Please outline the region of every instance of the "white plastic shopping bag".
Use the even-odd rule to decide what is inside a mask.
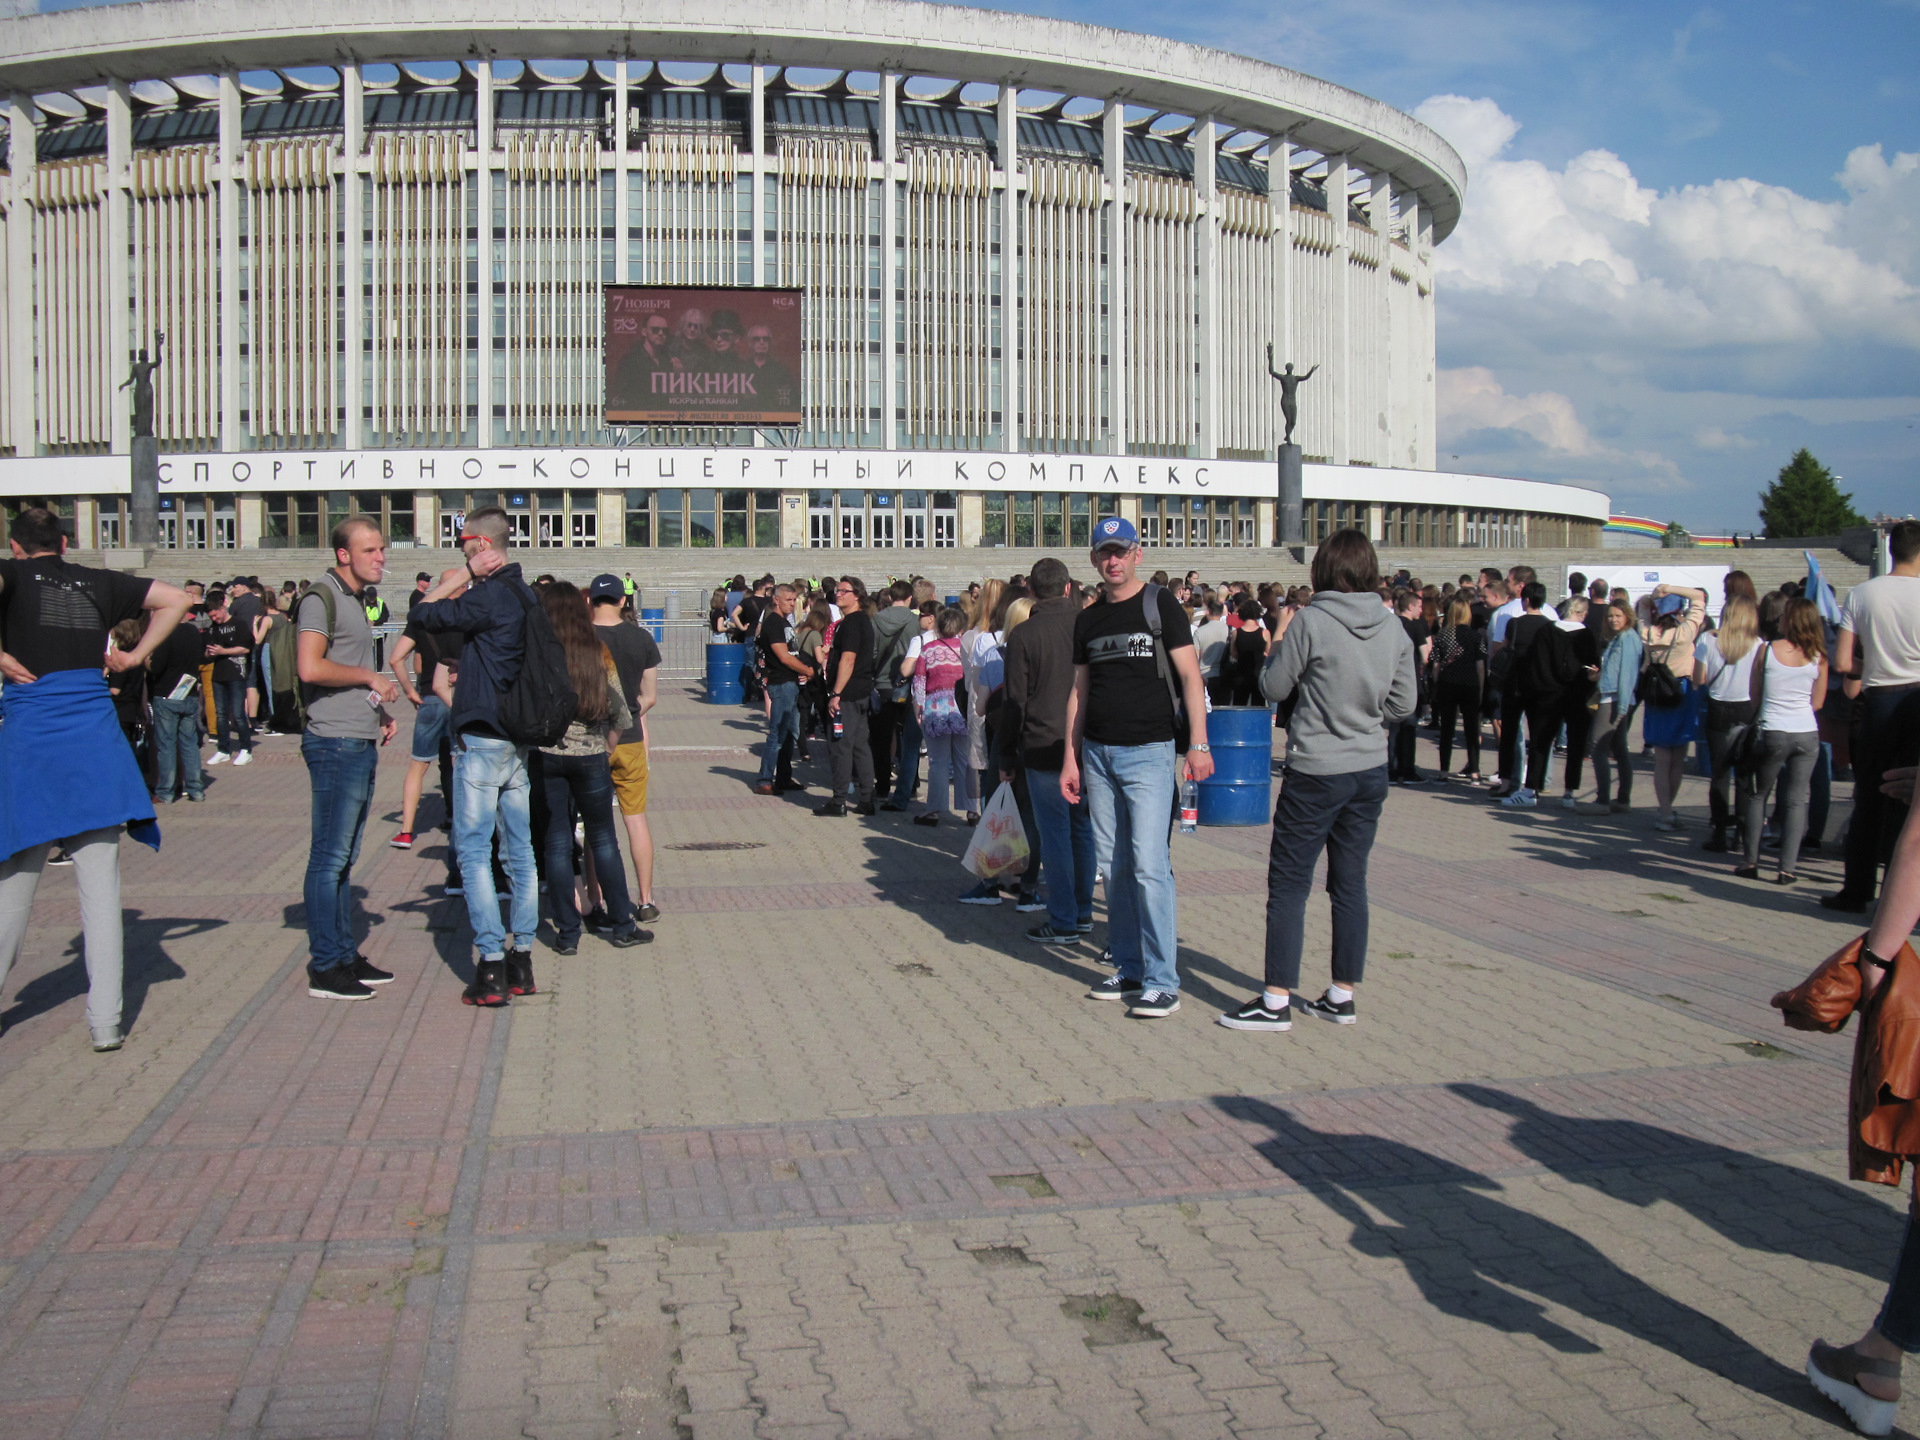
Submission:
[[[983,881],[999,881],[1019,875],[1027,868],[1031,848],[1022,824],[1011,784],[1001,783],[985,806],[963,858],[962,864]]]

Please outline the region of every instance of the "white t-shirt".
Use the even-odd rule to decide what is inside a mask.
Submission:
[[[1205,679],[1217,678],[1219,674],[1219,665],[1231,637],[1231,631],[1224,618],[1207,621],[1196,626],[1193,637]]]
[[[1489,644],[1504,643],[1510,621],[1526,613],[1523,601],[1516,597],[1494,611],[1489,624]],[[1539,612],[1557,623],[1560,618],[1558,610],[1551,606],[1546,606]]]
[[[1856,648],[1862,659],[1862,685],[1867,688],[1920,683],[1920,576],[1886,575],[1866,581],[1852,589],[1843,610],[1840,629],[1856,634]]]
[[[1725,702],[1737,702],[1750,700],[1751,669],[1755,658],[1763,647],[1763,642],[1756,641],[1739,661],[1729,663],[1722,654],[1714,635],[1700,637],[1695,646],[1695,660],[1705,666],[1709,699]]]
[[[1818,731],[1818,718],[1810,702],[1820,669],[1817,662],[1798,667],[1783,665],[1771,651],[1771,646],[1756,647],[1756,653],[1766,653],[1764,676],[1765,692],[1759,725],[1763,731],[1802,733]]]

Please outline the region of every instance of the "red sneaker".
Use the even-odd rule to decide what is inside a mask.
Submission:
[[[415,838],[413,832],[403,831],[392,838],[389,843],[394,848],[402,850],[410,850]]]

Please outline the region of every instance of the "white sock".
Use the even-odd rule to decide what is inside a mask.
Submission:
[[[1326,992],[1327,999],[1336,1004],[1345,1004],[1353,999],[1353,990],[1334,984],[1330,984]]]
[[[1288,1007],[1290,1000],[1290,995],[1283,995],[1277,996],[1270,992],[1263,992],[1262,1000],[1265,1008],[1271,1011],[1277,1011]]]

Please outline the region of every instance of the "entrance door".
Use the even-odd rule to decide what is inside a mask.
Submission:
[[[575,510],[569,517],[571,546],[575,548],[588,548],[597,546],[597,514]]]
[[[120,517],[118,513],[108,514],[103,511],[98,517],[98,544],[101,549],[120,548]]]
[[[907,511],[901,513],[901,543],[903,548],[927,548],[926,527],[926,517],[924,512]]]
[[[891,548],[895,547],[896,517],[894,513],[882,511],[871,514],[871,543],[874,548]]]
[[[198,513],[189,513],[182,516],[184,544],[183,548],[200,549],[207,548],[208,532],[206,514],[202,511]]]
[[[532,548],[533,516],[530,511],[521,510],[507,512],[508,528],[508,548]]]
[[[157,542],[160,547],[172,549],[179,548],[179,518],[177,514],[163,513],[158,516]]]
[[[840,515],[840,543],[843,548],[865,548],[865,526],[866,516],[858,510],[841,510]]]
[[[933,518],[934,544],[936,548],[955,548],[957,544],[957,516],[955,512],[935,512]]]
[[[810,548],[832,548],[834,541],[834,513],[830,510],[818,510],[809,513]]]
[[[447,548],[460,548],[460,536],[464,529],[466,516],[464,511],[449,511],[443,510],[439,516],[440,534],[440,544]]]
[[[237,547],[236,517],[231,514],[217,514],[213,520],[213,538],[214,548],[225,549],[232,549]]]

